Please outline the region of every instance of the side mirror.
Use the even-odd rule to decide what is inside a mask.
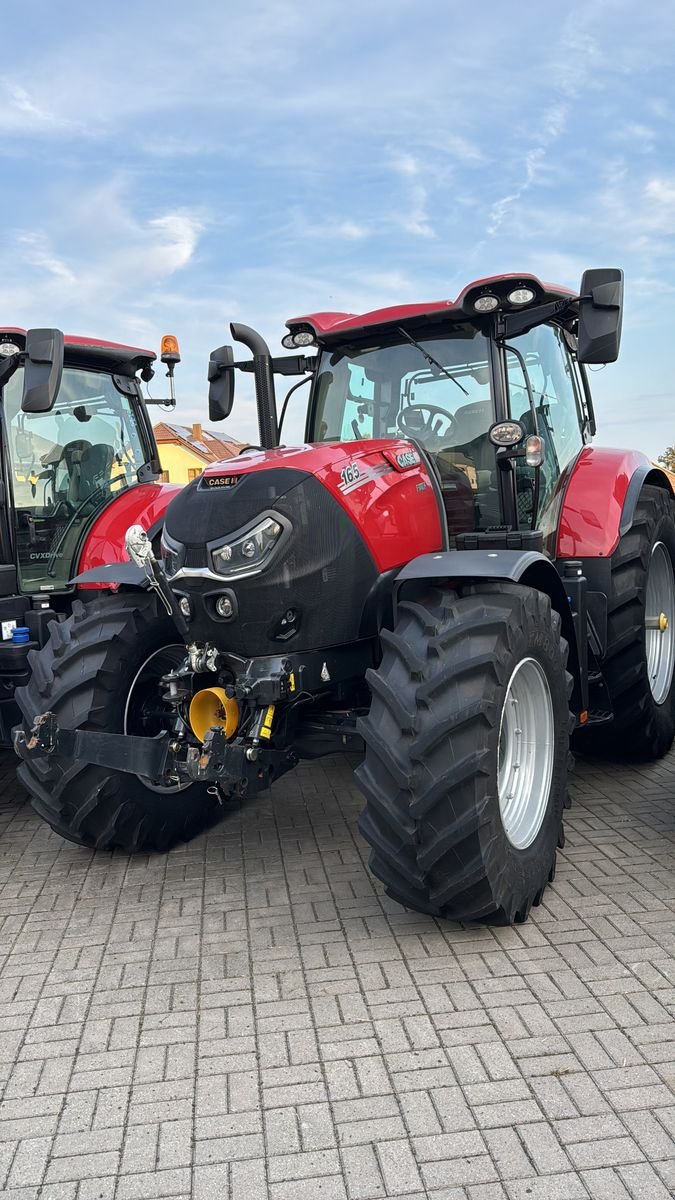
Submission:
[[[586,270],[581,282],[578,334],[578,361],[589,365],[604,364],[616,361],[619,353],[622,323],[623,301],[623,271],[617,268]]]
[[[235,375],[233,350],[231,346],[225,345],[213,351],[210,356],[208,372],[209,388],[209,420],[214,421],[219,421],[228,417],[232,410],[234,398]]]
[[[32,463],[35,457],[35,447],[34,440],[29,434],[19,429],[15,434],[14,439],[14,446],[16,458],[19,463],[26,464]]]
[[[24,412],[35,413],[49,412],[53,407],[61,384],[64,356],[64,337],[62,331],[55,329],[32,329],[26,334],[24,369],[23,393],[21,407]]]

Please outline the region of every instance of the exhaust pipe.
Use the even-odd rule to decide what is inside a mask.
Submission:
[[[230,328],[233,339],[247,346],[253,354],[253,368],[260,439],[261,446],[266,449],[275,448],[279,442],[275,389],[270,350],[263,338],[252,328],[242,324],[232,323]]]

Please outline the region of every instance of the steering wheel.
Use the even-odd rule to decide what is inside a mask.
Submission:
[[[455,417],[444,408],[428,403],[420,403],[405,406],[398,415],[397,422],[399,430],[405,435],[421,436],[423,441],[425,435],[429,438],[434,438],[438,441],[447,439],[456,425]],[[412,413],[429,414],[423,418],[423,426],[416,425],[408,419]],[[434,417],[441,417],[446,424],[444,428],[442,424],[434,424]],[[444,429],[441,435],[440,429]]]

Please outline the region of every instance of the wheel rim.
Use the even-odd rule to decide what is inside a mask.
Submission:
[[[656,704],[664,704],[671,687],[675,657],[675,582],[671,557],[664,543],[656,542],[653,548],[647,577],[645,619],[645,643],[649,686]]]
[[[555,734],[552,699],[547,678],[541,666],[535,659],[528,657],[518,662],[509,681],[501,714],[498,760],[498,791],[501,820],[509,842],[518,849],[525,849],[533,843],[542,825],[549,801],[553,769]]]
[[[176,643],[155,649],[144,661],[136,673],[130,685],[124,710],[123,729],[124,734],[152,737],[161,732],[172,711],[162,702],[159,687],[162,676],[182,664],[185,658],[185,647]],[[164,793],[174,793],[186,790],[192,782],[174,782],[153,780],[143,776],[137,776],[145,786],[154,791]]]

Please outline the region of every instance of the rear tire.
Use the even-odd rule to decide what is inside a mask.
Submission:
[[[97,598],[86,604],[75,600],[71,616],[64,623],[52,623],[48,644],[28,657],[32,673],[28,686],[17,690],[16,697],[23,716],[23,728],[28,735],[37,714],[52,710],[62,727],[123,733],[126,719],[134,721],[128,732],[155,734],[161,724],[161,697],[150,717],[128,710],[130,690],[146,703],[138,670],[157,652],[179,640],[174,626],[153,594],[125,593]],[[221,818],[224,809],[202,783],[174,790],[149,785],[137,776],[64,759],[57,754],[26,758],[18,768],[18,777],[30,795],[33,808],[62,838],[91,848],[108,850],[118,847],[126,851],[165,851],[179,841],[188,841]]]
[[[554,874],[557,847],[563,844],[562,812],[567,803],[571,676],[566,672],[567,644],[560,636],[560,619],[544,593],[509,583],[496,583],[445,594],[434,593],[422,602],[401,602],[395,632],[382,631],[383,657],[379,668],[368,673],[373,703],[361,726],[366,758],[355,774],[367,801],[359,826],[371,847],[370,866],[390,896],[411,909],[460,920],[488,919],[523,922]],[[520,677],[520,701],[530,709],[526,722],[503,717],[507,699],[512,708],[514,681]],[[538,736],[536,710],[522,685],[551,710],[545,736]],[[519,794],[517,782],[519,768],[535,782]],[[521,748],[514,762],[513,749],[519,736]]]
[[[620,539],[611,559],[611,580],[608,604],[607,651],[601,667],[615,716],[612,722],[579,732],[576,739],[579,749],[618,759],[655,760],[667,754],[675,735],[675,503],[671,495],[659,487],[645,486],[642,490],[631,527]],[[664,606],[671,608],[665,614],[669,626],[663,631],[646,628],[646,620],[657,621]],[[661,612],[647,611],[653,603]]]

